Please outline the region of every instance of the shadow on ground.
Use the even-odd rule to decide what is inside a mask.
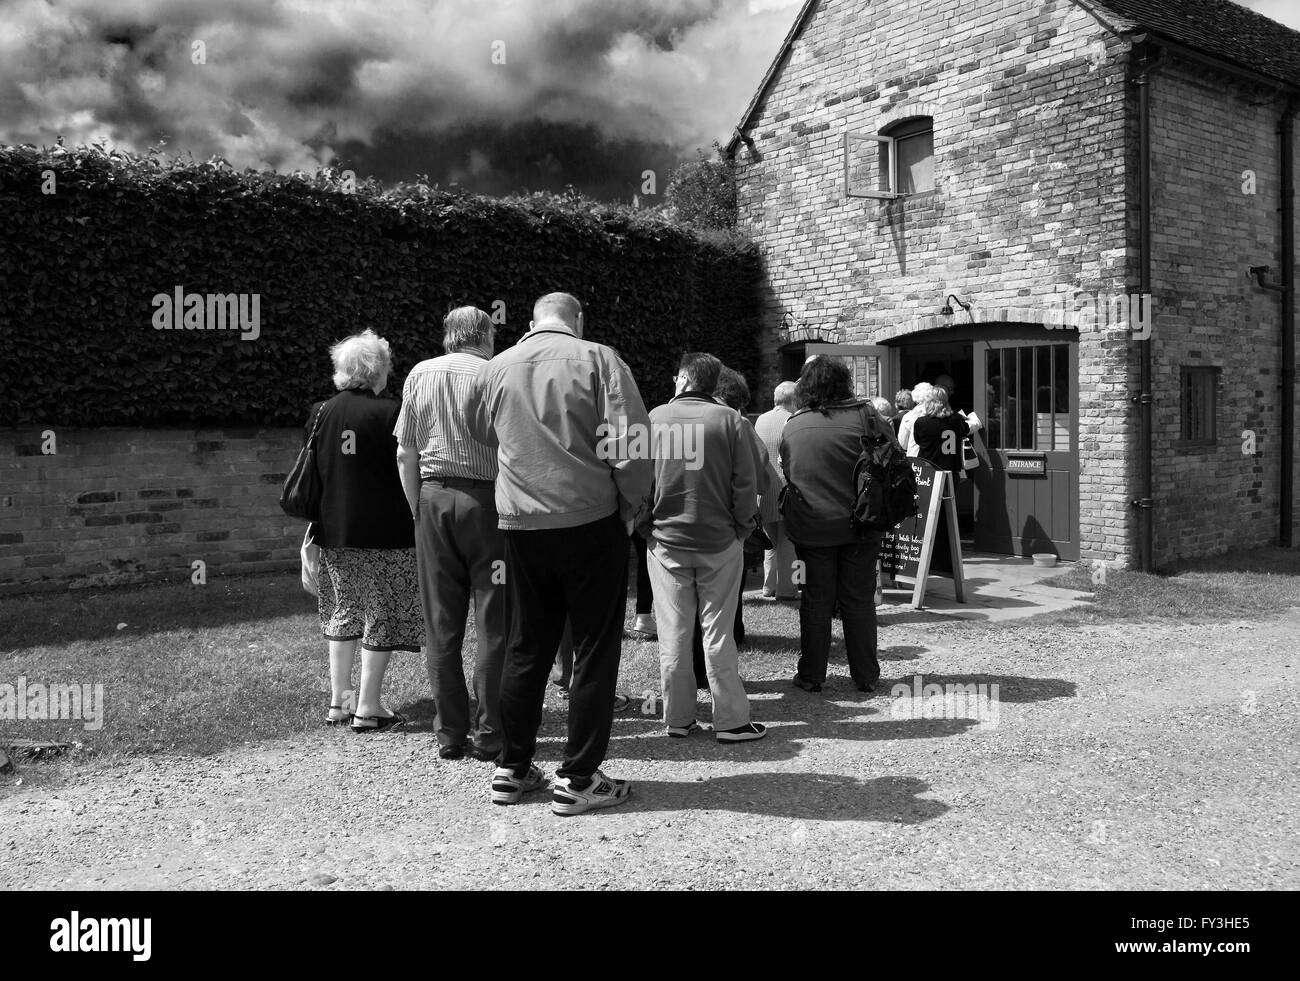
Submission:
[[[935,819],[950,810],[944,803],[918,797],[930,789],[927,782],[912,777],[885,777],[861,780],[846,776],[818,773],[759,772],[688,781],[637,780],[630,800],[618,808],[618,812],[691,811],[719,810],[784,818],[823,821],[871,821],[918,824]]]

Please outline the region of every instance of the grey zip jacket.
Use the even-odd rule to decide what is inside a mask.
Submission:
[[[619,439],[619,434],[649,433],[649,418],[631,371],[610,347],[579,338],[559,325],[528,331],[517,344],[488,361],[478,371],[470,425],[477,439],[497,448],[499,470],[494,489],[500,529],[515,531],[576,527],[618,513],[622,521],[639,521],[650,506],[654,467],[648,452],[634,452],[649,440]]]

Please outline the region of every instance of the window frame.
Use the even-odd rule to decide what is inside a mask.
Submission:
[[[1178,445],[1182,448],[1195,449],[1217,446],[1218,441],[1218,384],[1221,370],[1218,366],[1196,365],[1181,365],[1180,370],[1180,389],[1179,394],[1180,428]],[[1189,436],[1189,423],[1192,418],[1188,396],[1195,379],[1201,379],[1205,386],[1204,394],[1208,393],[1208,408],[1203,409],[1204,421],[1208,422],[1208,434],[1195,437]]]
[[[846,131],[843,150],[844,154],[843,166],[845,195],[849,198],[860,198],[893,201],[907,196],[893,191],[896,186],[895,173],[896,161],[894,141],[892,137],[874,134]],[[872,142],[886,145],[889,160],[888,191],[855,191],[851,185],[850,172],[851,145],[854,140],[864,142]]]
[[[843,151],[844,190],[846,198],[859,198],[892,201],[932,193],[938,188],[934,186],[909,193],[899,191],[897,145],[899,140],[914,138],[929,133],[931,142],[931,161],[934,157],[934,132],[933,117],[917,116],[895,122],[875,134],[845,130]],[[850,179],[851,148],[854,141],[871,142],[885,146],[887,154],[887,191],[874,190],[870,191],[853,190]]]

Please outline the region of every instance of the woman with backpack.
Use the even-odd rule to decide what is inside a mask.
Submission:
[[[833,610],[840,604],[850,676],[858,691],[873,692],[879,678],[875,601],[876,567],[883,533],[858,531],[852,523],[857,496],[854,474],[864,435],[882,435],[898,447],[891,425],[882,420],[870,402],[854,399],[852,374],[841,360],[819,355],[805,363],[795,394],[800,408],[786,423],[780,446],[780,463],[787,482],[780,509],[804,573],[800,610],[801,653],[793,684],[808,692],[820,692],[825,681],[831,639]]]

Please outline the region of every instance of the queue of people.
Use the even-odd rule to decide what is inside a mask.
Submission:
[[[708,731],[698,721],[697,688],[712,694],[712,738],[724,745],[763,739],[768,730],[752,717],[739,666],[745,542],[756,534],[770,545],[763,568],[763,597],[773,601],[799,599],[800,655],[792,684],[817,693],[825,682],[834,610],[842,617],[851,679],[860,692],[872,692],[880,677],[875,616],[876,572],[881,536],[853,534],[853,470],[865,433],[896,437],[939,465],[950,464],[949,430],[965,436],[964,421],[953,418],[942,389],[911,391],[914,406],[855,398],[849,369],[834,357],[809,358],[798,382],[777,386],[773,408],[752,425],[742,413],[750,396],[744,378],[704,351],[682,356],[670,401],[647,412],[632,372],[613,349],[585,338],[582,304],[568,293],[551,293],[537,300],[528,332],[511,349],[495,355],[494,325],[486,312],[467,305],[444,318],[443,355],[418,363],[407,377],[401,402],[382,396],[392,364],[388,343],[368,329],[332,347],[337,395],[311,409],[323,505],[311,532],[321,550],[319,609],[330,660],[331,702],[325,722],[361,733],[381,731],[406,721],[382,702],[383,677],[392,650],[424,651],[435,710],[439,757],[495,762],[489,799],[506,806],[550,785],[553,813],[567,816],[627,801],[631,784],[602,772],[615,712],[629,573],[629,538],[638,542],[637,630],[658,640],[664,728],[673,739]],[[548,680],[568,692],[567,741],[553,780],[534,761]],[[468,687],[462,649],[471,606],[478,640]],[[362,680],[354,707],[347,698],[358,646]]]

